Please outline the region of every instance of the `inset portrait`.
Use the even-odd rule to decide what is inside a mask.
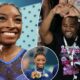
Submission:
[[[58,65],[59,67],[58,60],[58,59],[54,52],[50,49],[46,47],[40,46],[41,47],[36,47],[28,51],[27,54],[24,55],[22,61],[22,66],[21,64],[22,70],[23,72],[26,77],[30,80],[36,80],[34,79],[39,80],[52,80],[50,79],[54,78],[58,71]]]

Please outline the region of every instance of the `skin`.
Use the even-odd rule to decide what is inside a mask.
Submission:
[[[51,9],[50,8],[50,3],[49,5],[50,1],[51,0],[43,0],[42,8],[43,10],[43,19],[45,19],[48,15]],[[75,2],[75,0],[59,0],[59,4],[65,5],[69,7],[69,5],[72,5],[73,6]],[[73,8],[69,11],[71,11],[71,13],[75,14],[73,12],[76,10]],[[80,14],[80,10],[76,8],[77,12],[78,10]],[[64,6],[63,5],[63,7],[64,7]],[[54,8],[54,7],[53,6],[53,8]],[[67,10],[68,10],[68,9],[67,8]]]
[[[38,55],[34,60],[34,62],[38,69],[39,68],[43,68],[46,62],[46,60],[45,56],[41,55]]]
[[[77,10],[76,8],[69,4],[63,5],[65,4],[59,4],[53,8],[45,19],[43,19],[43,21],[40,27],[39,32],[39,33],[41,37],[42,42],[46,44],[50,44],[54,39],[54,37],[50,31],[49,29],[52,21],[56,13],[57,14],[58,14],[63,17],[74,16],[78,16],[80,14]],[[45,27],[45,28],[44,29],[44,27]]]
[[[22,48],[17,47],[15,44],[19,37],[20,37],[22,26],[22,20],[20,12],[19,12],[15,6],[9,5],[4,5],[0,7],[0,44],[3,45],[3,49],[1,54],[0,55],[1,55],[0,58],[4,60],[5,61],[9,61],[13,59],[15,56],[16,58],[16,56],[21,49]]]
[[[27,57],[26,59],[23,59],[22,62],[22,66],[23,70],[26,70],[29,66],[30,61]]]
[[[21,22],[21,18],[20,14],[17,10],[17,9],[12,6],[8,5],[4,5],[6,6],[2,6],[0,9],[0,38],[1,36],[0,43],[7,45],[5,44],[11,44],[11,45],[15,43],[16,43],[16,42],[20,35],[22,23]],[[6,34],[8,33],[14,33],[12,35]]]
[[[46,57],[43,55],[37,55],[37,57],[35,57],[34,62],[36,66],[36,67],[41,69],[42,67],[43,69],[46,62]],[[34,79],[36,75],[40,75],[39,74],[37,71],[33,71],[31,75],[32,78]]]
[[[59,3],[64,3],[62,4],[68,3],[68,0],[59,0]]]
[[[62,24],[62,31],[63,35],[67,38],[74,38],[78,35],[76,34],[77,32],[77,24],[73,24],[75,23],[70,21],[72,20],[68,17],[67,17],[63,19]]]

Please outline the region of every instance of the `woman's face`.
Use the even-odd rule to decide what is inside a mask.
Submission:
[[[42,55],[38,55],[34,60],[35,64],[37,68],[43,68],[46,62],[46,57]]]
[[[10,45],[16,43],[16,42],[20,35],[22,26],[22,21],[20,12],[13,6],[11,5],[4,5],[0,7],[0,43],[4,44],[7,45],[5,44]]]

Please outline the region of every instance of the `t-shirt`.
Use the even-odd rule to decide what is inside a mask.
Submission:
[[[21,61],[23,54],[27,51],[23,49],[22,49],[15,58],[8,62],[6,62],[2,60],[0,60],[0,80],[27,80],[23,74],[22,75],[21,65]]]
[[[59,69],[57,76],[53,79],[56,80],[69,80],[67,79],[72,80],[73,80],[73,75],[76,74],[79,79],[76,80],[80,80],[80,66],[75,66],[77,65],[71,66],[71,61],[69,57],[71,55],[68,55],[67,51],[64,45],[64,43],[63,36],[59,34],[60,35],[54,35],[54,40],[48,45],[45,44],[45,45],[53,50],[57,55],[59,60],[59,66],[60,64]],[[80,37],[78,37],[77,42],[76,40],[75,44],[76,42],[75,53],[73,61],[74,63],[79,62],[80,64]],[[70,51],[71,53],[73,51],[73,47],[71,45],[69,49]]]

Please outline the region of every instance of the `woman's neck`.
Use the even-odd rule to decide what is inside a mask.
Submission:
[[[13,52],[13,51],[16,47],[16,45],[14,44],[12,45],[2,45],[3,47],[2,48],[2,52],[0,54],[2,55],[3,54],[7,55],[8,52],[8,54],[12,52]]]
[[[5,46],[4,44],[1,54],[0,52],[0,59],[4,60],[5,61],[9,61],[13,59],[18,53],[21,49],[22,48],[20,48],[14,44],[14,45],[7,46],[9,45]]]

